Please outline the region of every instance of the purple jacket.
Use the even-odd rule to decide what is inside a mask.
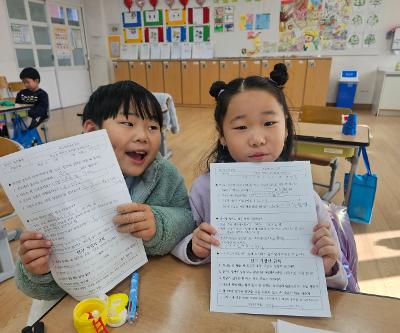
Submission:
[[[210,222],[210,176],[208,173],[197,178],[193,184],[189,198],[193,216],[197,226],[203,222]],[[210,257],[193,261],[187,255],[187,248],[192,238],[192,233],[180,241],[171,253],[187,264],[197,265],[210,262]],[[327,286],[338,289],[346,289],[348,282],[347,274],[342,264],[342,260],[338,259],[338,265],[339,269],[335,275],[326,278]],[[315,192],[315,197],[318,221],[321,222],[326,222],[331,224],[331,231],[339,249],[340,245],[338,237],[328,211],[319,196]]]

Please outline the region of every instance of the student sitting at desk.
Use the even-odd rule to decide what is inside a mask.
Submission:
[[[43,89],[39,88],[40,80],[40,76],[37,70],[33,68],[29,67],[23,69],[20,74],[20,78],[25,86],[24,90],[19,91],[16,97],[16,103],[27,104],[32,104],[28,112],[28,116],[32,118],[31,124],[29,125],[29,129],[35,128],[48,118],[49,104],[48,98],[48,94]]]
[[[163,118],[160,106],[156,99],[149,91],[132,81],[121,81],[116,83],[100,87],[93,93],[84,109],[83,116],[83,128],[85,132],[106,129],[133,201],[116,207],[118,213],[114,218],[115,227],[120,231],[142,239],[147,255],[164,255],[171,251],[177,243],[195,228],[184,180],[176,168],[159,154]],[[51,242],[45,239],[46,236],[34,231],[27,231],[20,236],[19,258],[16,265],[16,281],[18,288],[31,297],[48,300],[58,298],[65,293],[53,279],[48,264],[51,253]]]
[[[210,220],[210,180],[209,167],[211,162],[219,163],[230,162],[260,162],[289,161],[292,152],[294,131],[292,120],[281,88],[288,79],[285,65],[276,66],[271,76],[274,80],[256,76],[236,79],[227,84],[220,81],[213,83],[209,93],[215,98],[217,103],[214,116],[219,134],[219,138],[214,149],[207,159],[207,173],[199,177],[193,184],[190,195],[190,201],[194,218],[198,226],[192,233],[179,243],[172,253],[183,261],[189,264],[199,264],[209,262],[211,245],[218,246],[219,242],[215,237],[217,230],[209,224]],[[322,257],[328,287],[345,289],[348,283],[347,276],[341,261],[338,237],[329,215],[319,196],[315,192],[315,199],[318,221],[313,230],[312,243],[312,253]]]

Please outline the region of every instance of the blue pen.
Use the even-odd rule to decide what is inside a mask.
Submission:
[[[133,272],[135,273],[132,273],[131,284],[129,295],[128,312],[128,322],[132,323],[136,318],[137,310],[137,304],[138,284],[139,276],[137,272]]]

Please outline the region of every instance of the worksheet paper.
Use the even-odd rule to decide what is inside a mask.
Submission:
[[[330,317],[330,311],[325,277],[322,259],[311,254],[313,228],[317,221],[316,209],[309,162],[273,162],[269,163],[217,163],[211,165],[211,223],[217,230],[221,245],[211,249],[211,311],[222,312],[322,317]]]
[[[107,292],[138,268],[147,262],[142,240],[125,233],[119,233],[112,221],[118,205],[132,201],[109,139],[105,130],[100,130],[33,147],[1,158],[0,163],[0,181],[7,195],[27,230],[43,232],[46,239],[52,240],[52,250],[50,258],[50,268],[53,276],[59,286],[78,300],[103,294]]]

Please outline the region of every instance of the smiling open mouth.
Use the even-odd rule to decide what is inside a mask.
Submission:
[[[136,161],[143,161],[146,156],[147,156],[147,152],[131,151],[133,152],[127,152],[126,154],[131,158]]]

